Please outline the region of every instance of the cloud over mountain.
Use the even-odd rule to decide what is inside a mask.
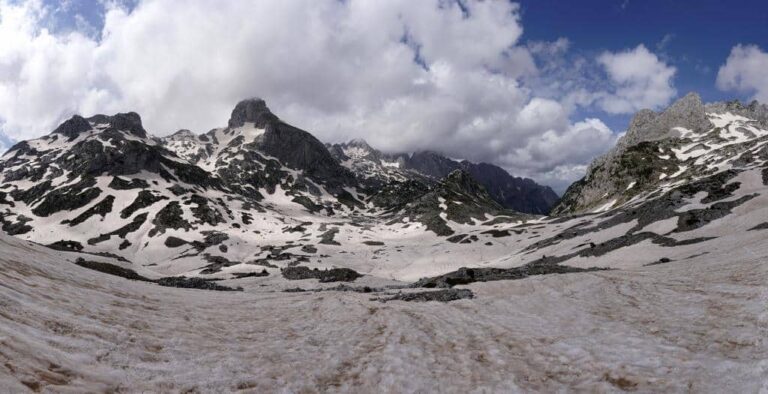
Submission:
[[[768,54],[756,45],[736,45],[732,50],[724,65],[720,67],[717,77],[717,87],[723,90],[733,90],[745,92],[752,94],[754,99],[763,102],[768,102],[768,69]]]
[[[280,116],[330,142],[360,137],[387,151],[438,150],[452,156],[495,163],[518,175],[554,180],[562,186],[580,175],[586,162],[612,145],[614,135],[599,119],[577,120],[569,87],[561,98],[543,95],[528,80],[553,71],[536,62],[535,55],[561,56],[570,46],[566,39],[529,46],[521,45],[523,26],[518,5],[503,1],[347,1],[218,2],[191,0],[181,7],[175,1],[142,2],[130,10],[108,2],[99,34],[89,29],[51,30],[46,24],[50,8],[38,2],[0,2],[0,119],[3,131],[15,140],[39,136],[72,114],[111,113],[130,110],[140,112],[149,131],[164,136],[184,127],[200,133],[223,124],[233,103],[245,97],[263,96]],[[598,60],[610,77],[611,89],[585,92],[590,99],[579,105],[594,105],[611,113],[628,113],[644,106],[659,107],[676,94],[670,80],[675,71],[642,46],[625,52],[603,54]],[[566,142],[580,141],[578,150]]]

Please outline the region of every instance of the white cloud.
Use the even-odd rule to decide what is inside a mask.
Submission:
[[[678,93],[671,82],[676,72],[676,67],[668,65],[644,46],[640,45],[633,49],[616,53],[606,52],[600,55],[597,60],[604,68],[615,87],[610,91],[597,95],[597,105],[605,111],[614,114],[629,114],[645,108],[656,109],[667,105]]]
[[[551,185],[556,191],[561,192],[571,183],[584,175],[588,163],[596,156],[605,152],[611,147],[615,145],[618,135],[614,133],[599,119],[590,118],[561,129],[551,129],[533,138],[529,139],[525,145],[509,152],[501,157],[501,162],[508,167],[521,169],[523,174],[530,174],[538,179]]]
[[[768,71],[768,54],[755,45],[738,45],[733,47],[729,56],[725,64],[719,68],[717,79],[717,85],[720,90],[734,90],[753,94],[753,98],[764,103],[768,101]]]
[[[262,96],[280,118],[309,130],[326,142],[362,137],[381,149],[392,151],[434,149],[453,156],[501,164],[516,174],[538,177],[559,167],[578,168],[613,144],[608,128],[569,123],[573,106],[539,96],[521,81],[539,74],[531,50],[554,57],[568,50],[567,38],[531,49],[519,44],[523,30],[517,5],[506,1],[465,1],[466,12],[454,1],[366,0],[284,0],[277,2],[190,0],[182,6],[171,0],[145,1],[129,12],[110,1],[101,32],[71,30],[57,34],[43,28],[47,9],[38,1],[22,3],[0,0],[0,121],[10,138],[25,139],[45,134],[74,113],[86,114],[139,111],[149,132],[162,136],[184,127],[201,133],[226,123],[229,113],[238,99]],[[626,54],[605,55],[606,68],[620,86],[613,95],[627,107],[658,102],[658,65],[650,61],[652,78],[625,72],[628,55],[642,60],[653,55],[642,47]],[[542,163],[532,165],[525,157]],[[671,69],[662,65],[662,73]]]

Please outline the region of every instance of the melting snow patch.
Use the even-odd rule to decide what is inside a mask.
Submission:
[[[616,199],[613,200],[603,205],[592,211],[594,213],[598,213],[607,211],[613,207],[617,201]]]

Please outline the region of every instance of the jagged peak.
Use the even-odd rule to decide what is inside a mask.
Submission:
[[[695,92],[689,92],[684,96],[676,101],[670,106],[668,110],[671,110],[703,106],[701,98],[699,94]]]
[[[763,127],[768,127],[768,105],[760,103],[756,100],[753,100],[748,104],[743,103],[738,100],[731,100],[729,101],[719,102],[707,104],[706,107],[707,112],[722,114],[728,112],[758,121]]]
[[[345,144],[348,147],[356,147],[363,148],[368,150],[372,150],[373,148],[369,145],[365,139],[361,138],[356,138],[349,141]]]
[[[71,118],[65,121],[56,128],[53,132],[55,134],[61,134],[69,138],[75,138],[81,133],[92,129],[91,125],[86,119],[79,115],[73,115]]]
[[[181,129],[176,132],[170,135],[170,137],[194,137],[197,135],[187,129]]]
[[[228,124],[230,128],[233,128],[242,126],[247,122],[253,122],[257,127],[261,128],[265,127],[267,123],[278,120],[277,116],[273,114],[267,106],[265,100],[255,97],[254,98],[246,99],[239,102],[232,111]]]
[[[95,115],[89,118],[84,118],[79,115],[74,115],[69,119],[65,121],[54,130],[53,133],[65,135],[69,138],[75,138],[81,133],[90,130],[96,125],[107,124],[112,128],[123,131],[127,131],[139,137],[146,138],[147,134],[143,127],[140,115],[134,112],[128,112],[126,113],[119,113],[111,116],[100,114]]]
[[[676,127],[683,127],[698,132],[702,132],[709,129],[711,125],[706,115],[706,109],[698,93],[691,92],[676,101],[662,112],[656,112],[646,109],[637,112],[631,121],[627,132],[619,146],[629,146],[644,141],[657,140],[677,135],[671,130]]]
[[[479,193],[484,193],[485,189],[473,178],[469,172],[463,169],[457,169],[450,172],[441,182],[442,185],[452,188],[454,188],[474,194]]]

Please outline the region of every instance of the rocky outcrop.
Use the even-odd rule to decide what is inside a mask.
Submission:
[[[263,99],[259,98],[253,98],[241,101],[236,105],[231,114],[228,124],[229,128],[235,128],[243,126],[247,122],[254,123],[257,128],[264,128],[269,124],[273,123],[279,120],[269,109]]]
[[[714,127],[707,117],[705,106],[697,94],[689,93],[662,112],[658,113],[650,110],[642,110],[634,116],[626,133],[608,153],[594,160],[588,168],[586,176],[569,187],[558,204],[552,210],[552,215],[562,215],[587,212],[609,201],[620,203],[627,200],[644,189],[657,183],[661,167],[675,167],[673,154],[663,163],[659,163],[660,151],[670,147],[667,141],[681,136],[679,128],[687,129],[698,135]],[[633,185],[637,186],[626,190]]]
[[[424,224],[428,230],[442,236],[449,236],[454,234],[453,229],[448,225],[448,221],[464,224],[472,224],[476,221],[487,221],[489,216],[500,216],[521,217],[526,216],[504,208],[490,197],[484,187],[476,182],[470,174],[463,170],[455,170],[442,180],[428,192],[414,201],[403,206],[400,216]]]
[[[329,150],[335,158],[350,167],[358,176],[363,184],[378,190],[404,184],[405,180],[422,183],[426,186],[432,185],[456,170],[464,170],[483,186],[491,197],[505,208],[525,213],[538,214],[547,214],[560,197],[549,187],[540,185],[530,179],[515,177],[500,167],[486,163],[475,163],[468,161],[459,161],[451,159],[442,154],[431,151],[419,151],[412,154],[386,154],[373,148],[363,140],[357,139],[345,143],[328,145]]]
[[[484,186],[490,197],[505,208],[524,213],[547,215],[560,198],[550,187],[541,185],[530,179],[513,176],[503,169],[492,164],[482,163],[475,164],[464,160],[460,166],[466,171],[480,184]]]
[[[81,133],[92,129],[91,124],[84,118],[78,115],[74,115],[74,116],[64,122],[56,128],[53,132],[55,134],[59,134],[63,135],[71,140],[75,139]]]

